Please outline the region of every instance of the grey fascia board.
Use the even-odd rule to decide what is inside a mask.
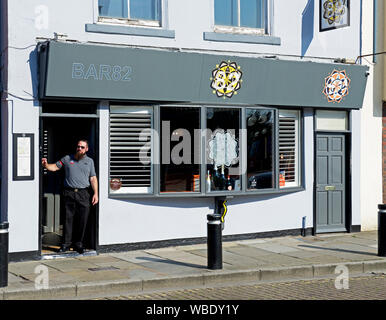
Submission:
[[[175,30],[170,30],[155,28],[136,27],[115,25],[99,24],[86,24],[85,29],[86,27],[86,32],[102,33],[111,34],[116,34],[136,36],[158,37],[167,38],[175,38]]]
[[[204,32],[203,35],[204,40],[208,41],[227,42],[249,43],[258,44],[277,45],[281,45],[281,38],[272,36],[249,35],[241,34],[224,33],[214,32]]]

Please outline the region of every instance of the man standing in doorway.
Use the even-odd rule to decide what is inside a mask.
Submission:
[[[98,202],[98,184],[93,159],[89,158],[86,154],[88,150],[88,144],[87,140],[80,140],[77,145],[77,149],[75,155],[67,155],[57,162],[52,164],[48,163],[46,158],[42,158],[42,166],[52,172],[57,171],[64,167],[65,171],[65,175],[63,195],[64,200],[65,214],[64,241],[59,252],[65,252],[69,250],[71,246],[80,254],[84,253],[83,241],[89,213],[90,211],[90,196],[89,189],[90,183],[94,193],[91,202],[95,206]]]

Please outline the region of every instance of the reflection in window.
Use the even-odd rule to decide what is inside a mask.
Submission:
[[[159,15],[160,9],[159,11],[160,1],[158,0],[130,0],[130,18],[133,19],[154,20],[161,20],[159,19]]]
[[[127,0],[98,0],[99,15],[104,17],[123,18],[128,18],[128,8],[127,4],[128,4]]]
[[[241,191],[241,182],[239,168],[239,140],[240,118],[240,110],[227,108],[207,108],[207,115],[207,166],[206,185],[207,191]]]
[[[266,0],[215,0],[215,25],[231,26],[240,27],[257,28],[264,29],[265,21],[265,4]]]
[[[161,174],[160,188],[161,192],[200,192],[200,151],[199,147],[200,139],[197,139],[197,131],[199,134],[200,122],[200,108],[161,107]]]
[[[102,17],[121,18],[125,18],[141,20],[160,20],[160,0],[98,0],[99,15]]]
[[[247,183],[248,189],[261,189],[274,188],[274,180],[273,147],[272,141],[273,139],[273,110],[251,109],[246,109],[247,129],[247,179],[248,177]]]

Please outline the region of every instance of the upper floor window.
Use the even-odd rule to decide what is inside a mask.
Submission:
[[[99,16],[100,20],[106,19],[115,19],[121,22],[129,22],[133,23],[149,25],[160,25],[161,15],[161,0],[98,0],[98,4]]]
[[[260,29],[261,33],[264,33],[266,21],[266,0],[214,0],[215,8],[215,26],[223,26],[240,28],[247,28]]]

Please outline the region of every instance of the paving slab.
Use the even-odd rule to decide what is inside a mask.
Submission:
[[[254,244],[253,246],[259,249],[275,253],[282,253],[289,252],[298,251],[299,249],[292,247],[287,246],[279,244]]]
[[[167,259],[174,262],[184,264],[188,266],[197,268],[199,269],[206,268],[207,264],[207,259],[201,256],[195,255],[188,252],[177,250],[173,251],[165,251],[156,253],[152,253],[155,255],[163,259]]]
[[[101,255],[86,257],[85,256],[77,258],[78,260],[83,261],[89,262],[97,265],[102,264],[119,262],[122,260],[118,258],[110,255],[108,254],[101,254]]]
[[[355,233],[355,237],[366,239],[377,239],[378,235],[378,231],[371,231],[367,232],[363,232]]]
[[[98,266],[88,261],[76,259],[77,258],[73,258],[71,259],[61,259],[49,260],[45,260],[41,263],[44,265],[63,272],[69,272],[75,270],[86,270],[89,268],[94,268]]]
[[[8,267],[8,271],[16,275],[20,275],[29,274],[35,273],[36,268],[42,265],[44,261],[34,261],[30,262],[22,262],[14,263],[16,262],[9,263]],[[50,268],[48,265],[49,270],[55,270]]]
[[[18,282],[25,281],[23,278],[17,275],[15,275],[10,272],[8,274],[8,283],[10,284]]]
[[[248,240],[244,240],[236,241],[237,244],[245,245],[258,244],[266,243],[269,241],[262,239],[250,239]]]
[[[263,256],[272,254],[272,252],[261,249],[253,246],[253,244],[248,246],[246,245],[240,245],[236,247],[228,248],[226,250],[233,253],[244,256],[249,257],[256,259]]]
[[[156,272],[165,276],[170,276],[180,274],[187,274],[198,273],[202,271],[203,269],[202,267],[198,268],[193,266],[192,265],[174,261],[162,259],[156,260],[155,258],[155,260],[140,264],[148,270],[154,270],[158,271]]]
[[[112,253],[110,255],[119,259],[127,261],[136,264],[145,263],[152,259],[154,259],[156,256],[144,251],[128,251],[130,252]]]
[[[224,248],[223,253],[223,262],[224,262],[230,265],[237,266],[249,266],[250,268],[255,267],[258,265],[258,260],[257,256],[256,259],[251,257],[241,255],[231,252]]]
[[[260,258],[261,261],[274,264],[279,267],[288,266],[293,266],[307,264],[305,260],[305,262],[301,259],[283,254],[272,254],[270,255],[264,256]]]
[[[165,276],[165,274],[160,272],[151,270],[149,269],[142,268],[138,268],[136,269],[132,269],[127,271],[130,279],[146,280],[149,279],[157,278],[161,276]]]
[[[313,264],[322,264],[339,263],[343,263],[341,264],[352,262],[352,260],[342,258],[336,255],[332,255],[325,254],[316,256],[310,257],[304,257],[300,260],[304,261],[308,261],[312,263]]]
[[[200,249],[201,250],[207,250],[207,243],[202,243],[200,244],[196,244],[180,246],[175,246],[176,250],[180,250],[187,251]]]
[[[370,260],[375,258],[377,249],[373,248],[346,243],[341,243],[326,247],[320,247],[314,246],[314,251],[323,254],[334,255],[338,256],[342,258],[353,260]]]
[[[69,274],[71,273],[66,273],[54,270],[55,271],[49,271],[48,274],[48,284],[50,285],[67,284],[74,283],[76,279]],[[27,279],[33,283],[35,283],[35,281],[39,275],[34,273],[33,274],[29,274],[23,275],[23,278]]]
[[[112,280],[123,280],[128,279],[130,278],[127,272],[121,271],[100,271],[94,272],[82,270],[76,270],[78,271],[73,271],[66,273],[69,275],[74,278],[77,282],[90,282]]]
[[[296,250],[298,251],[294,251],[282,253],[282,255],[288,256],[301,259],[306,258],[310,258],[314,257],[319,256],[322,254],[318,251],[312,250],[314,251],[308,250]],[[327,252],[326,254],[328,254]]]
[[[350,236],[352,237],[347,237],[339,239],[343,242],[345,242],[356,243],[362,245],[366,245],[371,246],[376,245],[377,247],[378,240],[376,239],[374,239],[360,238],[356,236]]]

